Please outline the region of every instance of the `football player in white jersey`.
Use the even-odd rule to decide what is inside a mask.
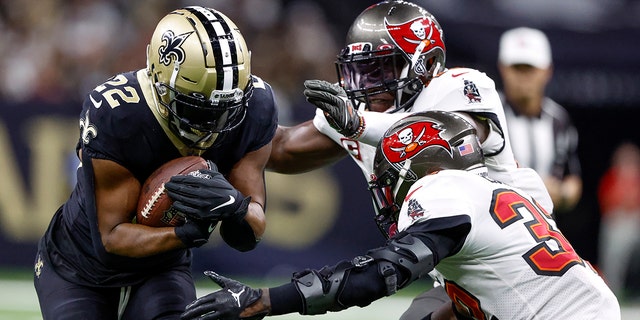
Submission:
[[[510,146],[503,108],[493,80],[480,71],[467,68],[445,68],[445,56],[444,33],[435,17],[422,7],[406,1],[384,1],[366,8],[355,20],[347,34],[346,46],[337,58],[339,85],[319,80],[305,81],[307,99],[319,108],[314,119],[292,127],[279,126],[273,141],[273,146],[267,169],[282,173],[298,173],[312,170],[334,162],[349,155],[361,169],[367,180],[373,172],[373,161],[376,143],[391,124],[413,112],[428,110],[442,110],[456,112],[475,125],[482,144],[490,177],[522,189],[530,194],[549,212],[553,212],[553,204],[540,176],[532,169],[518,167]],[[431,299],[434,304],[447,302],[442,288],[419,296],[401,320],[421,319],[421,315],[432,308],[426,300]]]
[[[378,221],[385,233],[389,224],[397,224],[397,233],[391,235],[385,246],[371,250],[365,254],[318,270],[307,269],[294,274],[290,283],[270,288],[256,289],[212,272],[205,272],[224,289],[203,296],[187,307],[181,319],[260,319],[264,317],[296,312],[305,315],[323,314],[329,311],[340,311],[353,306],[363,307],[378,299],[392,294],[435,269],[452,303],[444,304],[440,310],[424,315],[423,319],[574,319],[578,320],[601,319],[617,320],[621,318],[620,306],[615,296],[595,270],[575,252],[546,210],[523,190],[490,179],[475,128],[461,117],[446,111],[428,111],[410,115],[397,122],[385,133],[376,150],[373,175],[368,183],[378,209]]]
[[[409,112],[436,110],[459,112],[478,128],[491,176],[497,180],[523,188],[541,202],[547,210],[552,211],[553,205],[540,176],[532,169],[518,167],[510,146],[503,107],[493,80],[478,70],[467,68],[444,68],[445,52],[443,31],[433,16],[416,5],[400,1],[389,1],[366,9],[357,19],[350,29],[346,47],[338,59],[338,70],[341,81],[341,88],[319,81],[307,82],[306,97],[320,108],[313,122],[318,129],[336,141],[346,138],[375,146],[386,129]],[[388,106],[384,113],[377,112],[371,105],[386,102]],[[349,99],[339,99],[342,94],[342,87]],[[332,128],[340,134],[339,138],[331,133]],[[360,110],[350,110],[356,105]]]
[[[280,126],[276,134],[268,168],[273,171],[284,173],[295,173],[308,171],[333,162],[349,154],[360,167],[367,178],[372,172],[372,159],[377,141],[391,124],[412,112],[435,110],[458,112],[478,128],[490,175],[495,179],[524,189],[531,194],[551,213],[553,205],[539,174],[528,168],[518,168],[509,143],[503,108],[493,80],[480,71],[467,68],[445,68],[444,34],[436,18],[422,7],[406,1],[383,1],[366,9],[358,16],[348,32],[346,46],[338,57],[337,65],[340,86],[320,80],[305,81],[307,99],[319,108],[314,119],[293,127]]]

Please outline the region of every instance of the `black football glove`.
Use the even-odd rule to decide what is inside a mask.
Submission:
[[[238,220],[242,220],[246,214],[249,203],[252,198],[244,196],[227,181],[222,174],[217,171],[217,167],[214,164],[211,169],[203,169],[192,172],[186,175],[181,175],[173,176],[165,185],[166,192],[174,201],[172,208],[190,217],[201,220],[218,221],[229,218],[233,218]]]
[[[218,222],[214,221],[195,219],[187,216],[183,225],[175,227],[174,231],[177,237],[188,247],[199,247],[207,243],[211,234],[214,230]]]
[[[243,310],[251,305],[261,298],[262,294],[261,290],[252,288],[235,280],[224,277],[212,271],[203,272],[223,289],[219,290],[204,296],[187,305],[185,311],[181,316],[182,320],[194,319],[205,320],[215,320],[238,319],[257,320],[262,319],[267,315],[268,311],[249,317],[240,318],[240,314]]]
[[[320,109],[324,111],[325,117],[330,125],[334,129],[347,138],[353,138],[358,136],[363,130],[362,119],[352,104],[347,98],[344,89],[338,85],[321,80],[306,80],[304,83],[305,88],[304,93],[307,101],[313,104]]]

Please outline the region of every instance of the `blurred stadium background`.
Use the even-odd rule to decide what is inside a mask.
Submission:
[[[343,43],[348,26],[361,10],[377,1],[349,0],[239,0],[183,1],[155,0],[22,0],[0,2],[0,71],[0,175],[0,319],[38,319],[37,304],[30,280],[37,241],[55,210],[67,197],[74,182],[72,173],[76,164],[73,154],[77,133],[77,116],[83,96],[113,73],[145,67],[145,48],[156,22],[170,10],[186,5],[207,5],[221,10],[239,25],[252,51],[254,73],[269,81],[277,92],[281,124],[293,124],[312,118],[314,110],[302,97],[302,81],[313,78],[335,80],[334,59]],[[506,29],[522,25],[540,28],[548,34],[553,48],[555,76],[547,93],[570,111],[580,135],[579,149],[584,173],[584,196],[575,212],[558,218],[560,227],[582,257],[598,265],[597,244],[600,214],[596,194],[598,180],[607,168],[614,148],[623,141],[640,142],[640,134],[635,124],[640,112],[640,0],[424,0],[416,1],[434,14],[444,29],[448,66],[468,66],[484,71],[499,84],[496,63],[499,36]],[[317,268],[361,253],[383,241],[372,219],[369,196],[358,168],[348,159],[325,169],[297,176],[268,174],[268,231],[260,247],[253,252],[241,254],[226,248],[217,236],[205,247],[195,250],[194,273],[211,268],[226,275],[250,279],[251,284],[265,283],[271,279],[285,279],[294,271],[308,267]],[[401,313],[413,292],[375,303],[369,308],[313,318],[322,319],[389,319]],[[625,319],[640,319],[640,313],[633,301],[620,297],[632,316]],[[198,287],[211,289],[203,278]]]

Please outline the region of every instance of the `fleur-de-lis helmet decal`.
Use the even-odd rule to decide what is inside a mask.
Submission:
[[[178,63],[182,63],[185,58],[185,54],[184,50],[181,46],[188,36],[194,32],[189,32],[181,34],[176,36],[172,30],[167,30],[161,37],[163,44],[158,49],[159,60],[163,65],[169,66],[173,62]]]

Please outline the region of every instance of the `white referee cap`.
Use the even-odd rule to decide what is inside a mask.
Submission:
[[[548,39],[542,31],[535,29],[525,27],[521,27],[506,31],[502,35],[500,40],[499,55],[498,59],[500,63],[506,65],[525,64],[533,66],[541,69],[545,69],[550,66],[552,62],[551,49]]]

